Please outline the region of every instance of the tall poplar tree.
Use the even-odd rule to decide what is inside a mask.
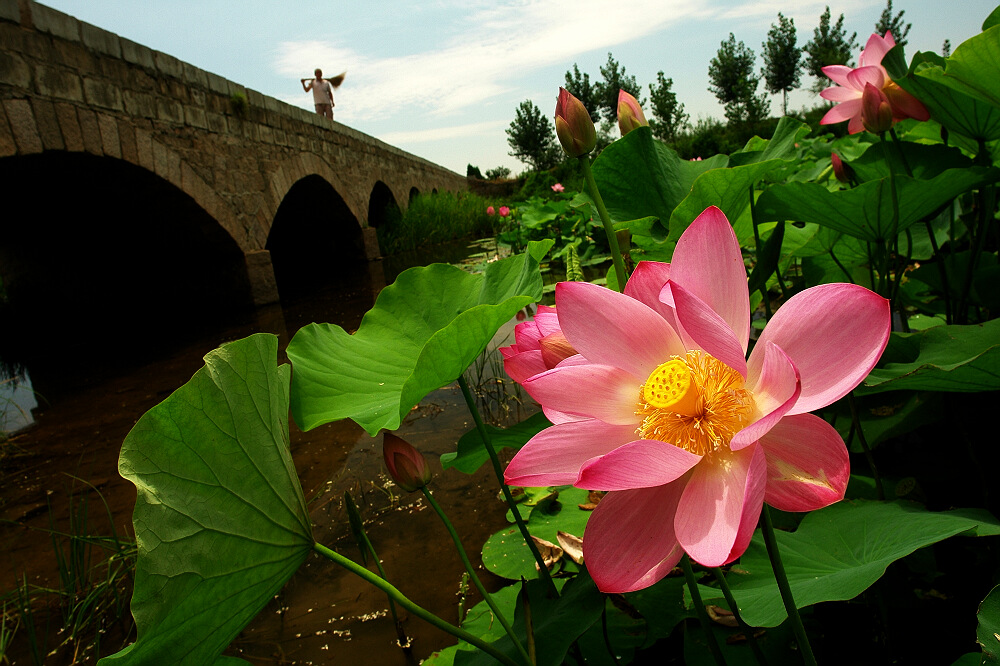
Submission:
[[[689,116],[684,109],[684,105],[677,100],[677,96],[672,90],[673,83],[672,78],[666,78],[663,71],[659,71],[657,75],[657,84],[649,84],[650,98],[650,105],[653,117],[649,119],[650,126],[654,136],[663,141],[672,142],[678,133],[687,123]]]
[[[565,75],[565,89],[580,101],[589,112],[591,119],[597,122],[600,117],[600,106],[598,85],[591,83],[589,74],[580,72],[578,65],[574,63],[572,72],[567,71]]]
[[[835,24],[831,26],[831,15],[829,5],[820,18],[819,24],[814,30],[813,38],[803,46],[803,51],[808,54],[805,63],[805,71],[815,78],[813,90],[818,92],[832,84],[822,71],[822,67],[829,65],[842,65],[853,66],[852,57],[858,48],[856,31],[846,38],[846,31],[843,26],[844,22],[844,14],[840,15]]]
[[[787,115],[787,93],[800,85],[800,78],[802,49],[796,46],[796,31],[793,19],[785,18],[779,11],[777,24],[772,24],[768,34],[768,40],[762,44],[764,64],[761,73],[765,80],[767,89],[771,94],[782,93],[782,114]]]
[[[759,81],[755,72],[755,53],[741,41],[737,43],[734,34],[730,33],[728,40],[723,41],[715,57],[711,60],[708,75],[711,84],[708,88],[724,106],[727,120],[732,124],[745,123],[752,126],[766,117],[769,106],[766,94],[758,96],[756,92]]]
[[[887,0],[887,5],[880,16],[875,28],[876,33],[884,36],[887,31],[891,31],[897,45],[904,47],[907,43],[907,36],[913,24],[903,22],[903,16],[906,10],[900,10],[897,14],[893,15],[893,11],[892,0]]]
[[[506,131],[510,148],[510,155],[527,164],[535,171],[545,170],[554,166],[559,162],[561,151],[557,144],[552,123],[531,100],[525,100],[518,107],[515,118]]]

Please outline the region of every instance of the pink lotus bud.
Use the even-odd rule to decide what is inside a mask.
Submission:
[[[556,133],[561,144],[568,155],[572,157],[577,157],[589,153],[596,146],[596,129],[588,111],[578,99],[560,86],[555,115]]]
[[[501,206],[499,209],[499,214],[500,216],[505,218],[506,217],[510,214],[510,209],[506,206]]]
[[[557,183],[553,185],[552,184],[551,189],[555,192],[560,193],[564,191],[565,187],[560,183]]]
[[[492,205],[487,207],[486,211],[487,215],[493,216],[495,214],[495,210],[493,206]]]
[[[432,476],[423,455],[411,445],[401,438],[386,431],[383,440],[383,455],[385,464],[392,479],[399,487],[408,492],[414,491],[426,486]]]
[[[642,126],[649,126],[641,107],[634,96],[622,89],[619,90],[617,113],[620,131],[622,136],[635,129]]]
[[[877,134],[881,134],[889,130],[893,123],[893,110],[888,98],[883,91],[870,83],[866,83],[862,96],[862,123],[868,131]]]
[[[831,153],[831,160],[834,173],[837,180],[845,184],[850,183],[853,178],[853,172],[849,166],[844,164],[841,158],[835,153]]]

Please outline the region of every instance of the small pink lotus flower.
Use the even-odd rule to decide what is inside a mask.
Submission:
[[[559,321],[554,307],[539,304],[533,320],[520,323],[514,328],[515,344],[499,349],[504,358],[505,370],[510,377],[520,383],[532,376],[553,368],[563,360],[578,353],[568,342],[559,327]]]
[[[588,111],[578,99],[560,86],[555,115],[555,124],[557,136],[566,153],[573,158],[589,153],[596,146],[596,129]]]
[[[642,109],[636,98],[621,88],[619,91],[617,112],[620,131],[622,136],[639,127],[648,125]]]
[[[854,69],[843,65],[830,65],[821,69],[836,85],[827,88],[820,93],[822,98],[838,103],[821,118],[820,124],[831,124],[849,120],[848,131],[852,134],[860,132],[864,127],[862,116],[862,98],[865,86],[869,84],[884,92],[890,105],[893,123],[908,118],[924,121],[931,116],[921,102],[894,83],[881,63],[884,56],[896,44],[892,35],[888,30],[884,37],[872,34],[859,58],[859,67]]]
[[[866,130],[875,134],[881,134],[889,130],[893,123],[893,112],[888,98],[883,91],[866,82],[862,96],[862,122]]]
[[[560,193],[564,192],[565,188],[561,183],[557,183],[553,185],[552,184],[551,189],[555,192]]]
[[[505,218],[506,217],[510,214],[510,209],[506,206],[501,206],[498,211],[500,216]]]
[[[492,216],[495,214],[495,210],[493,206],[491,205],[486,208],[486,211],[487,215]]]
[[[831,162],[834,173],[837,180],[848,185],[852,179],[852,174],[849,166],[845,165],[839,155],[835,153],[831,153]]]
[[[874,366],[890,336],[890,303],[862,286],[829,283],[808,289],[790,298],[770,320],[748,358],[750,311],[744,262],[734,231],[721,210],[710,206],[681,234],[671,263],[640,262],[622,294],[587,282],[563,282],[556,287],[558,330],[577,353],[550,366],[555,357],[545,360],[543,339],[555,333],[555,322],[538,320],[538,352],[526,350],[536,334],[526,335],[505,360],[508,370],[542,406],[555,424],[535,436],[520,450],[504,472],[507,483],[524,486],[571,485],[608,492],[591,517],[584,536],[584,553],[589,571],[602,592],[624,592],[645,588],[665,576],[686,553],[704,566],[718,566],[736,560],[748,546],[764,502],[784,511],[809,511],[843,499],[850,471],[847,448],[835,428],[810,412],[845,396]]]
[[[414,491],[426,486],[431,477],[430,471],[422,454],[406,441],[392,433],[386,432],[383,436],[383,455],[385,464],[392,479],[399,487],[408,492]]]

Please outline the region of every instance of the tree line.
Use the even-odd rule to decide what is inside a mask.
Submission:
[[[778,13],[777,22],[772,24],[762,48],[763,67],[757,72],[755,52],[730,33],[710,62],[708,70],[709,89],[720,102],[729,126],[751,132],[771,114],[769,94],[782,94],[782,115],[787,115],[787,97],[789,92],[800,87],[803,72],[813,77],[812,91],[819,92],[830,83],[821,68],[828,65],[855,66],[852,57],[859,47],[856,31],[848,36],[841,13],[835,22],[827,5],[810,40],[799,47],[794,20]],[[600,78],[593,81],[588,73],[582,73],[576,63],[565,74],[564,88],[583,103],[600,129],[598,147],[608,144],[617,116],[618,92],[622,89],[634,96],[646,110],[652,132],[661,141],[673,144],[688,126],[689,116],[673,91],[673,80],[659,70],[656,82],[648,85],[648,106],[642,87],[609,52],[607,62],[600,68]],[[511,155],[537,171],[549,169],[559,163],[563,156],[556,139],[552,121],[530,100],[524,100],[517,108],[515,117],[506,131]],[[903,21],[904,10],[893,12],[893,0],[888,0],[875,26],[875,31],[881,35],[890,30],[898,45],[905,46],[912,25]],[[766,92],[757,93],[762,78]],[[947,39],[942,50],[950,50]]]

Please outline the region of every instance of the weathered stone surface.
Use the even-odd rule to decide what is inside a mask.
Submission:
[[[19,54],[13,53],[0,52],[0,84],[18,88],[26,89],[30,87],[31,79],[31,70],[29,66]]]
[[[77,117],[76,108],[69,104],[60,102],[55,104],[55,109],[61,132],[65,145],[66,150],[74,152],[79,152],[84,150],[84,146],[81,129]]]
[[[29,2],[33,25],[38,30],[65,39],[73,41],[80,41],[80,23],[74,18],[51,8],[33,2]]]
[[[136,43],[123,37],[120,40],[123,58],[128,62],[138,65],[145,68],[152,69],[156,67],[153,51],[147,47]]]
[[[43,146],[29,101],[25,99],[5,99],[3,104],[19,153],[24,154],[36,153],[43,151]]]
[[[19,23],[21,18],[20,11],[17,0],[0,0],[0,21],[8,21],[16,23]]]
[[[105,155],[117,158],[121,158],[121,149],[117,123],[114,118],[105,114],[101,113],[98,116],[98,124],[101,136],[102,148]]]
[[[269,251],[261,249],[248,252],[246,258],[247,273],[255,305],[265,305],[278,302],[278,291]]]
[[[160,120],[179,124],[184,122],[184,111],[181,103],[174,100],[163,98],[157,98],[157,116]]]
[[[103,148],[101,136],[96,114],[92,111],[78,107],[77,111],[78,119],[83,137],[84,149],[88,152],[98,155],[103,155]]]
[[[7,121],[6,114],[1,103],[0,106],[0,157],[7,157],[17,154],[17,146]]]
[[[64,150],[65,146],[53,103],[40,98],[34,98],[31,103],[40,138],[45,150]]]
[[[84,45],[96,51],[119,59],[122,55],[121,43],[118,35],[81,21],[80,26],[81,35]]]
[[[138,164],[138,152],[136,142],[135,130],[129,122],[123,119],[117,120],[118,126],[118,131],[121,147],[121,158],[133,164]]]
[[[35,84],[37,92],[44,96],[51,97],[79,102],[83,102],[83,88],[79,76],[74,73],[53,67],[38,65],[35,69]]]
[[[162,73],[168,76],[180,79],[183,74],[183,63],[179,60],[162,52],[154,51],[153,54],[157,69]]]
[[[121,90],[115,85],[104,80],[86,77],[82,80],[86,100],[88,104],[106,109],[111,109],[120,111],[124,109]]]
[[[124,90],[123,95],[124,109],[130,115],[135,117],[150,118],[158,118],[157,99],[152,95],[131,90]]]

